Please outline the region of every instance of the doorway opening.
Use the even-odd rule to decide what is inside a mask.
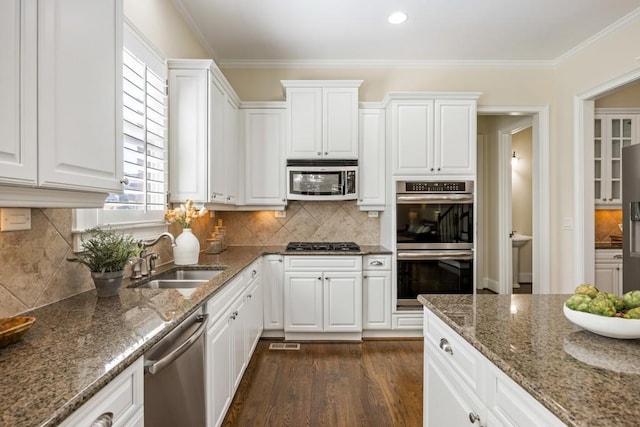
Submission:
[[[548,108],[535,106],[514,108],[480,107],[478,121],[478,190],[477,194],[478,230],[478,264],[477,279],[478,287],[502,294],[514,293],[513,284],[532,283],[523,287],[522,292],[531,289],[531,293],[549,293],[549,240],[550,233],[548,211],[549,202],[548,157]],[[528,245],[523,260],[514,267],[513,263]],[[517,231],[517,248],[514,248],[513,230]],[[518,193],[517,197],[512,197],[512,185]],[[528,195],[522,193],[522,188],[528,185]],[[514,160],[514,145],[520,147],[516,151]],[[514,218],[518,228],[514,227]],[[515,292],[521,293],[517,287]],[[523,202],[527,197],[529,202]]]

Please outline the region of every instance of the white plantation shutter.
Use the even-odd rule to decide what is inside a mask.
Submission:
[[[105,201],[104,211],[121,211],[111,213],[105,212],[105,219],[112,217],[117,221],[125,211],[134,211],[130,220],[139,219],[142,212],[161,211],[166,210],[167,176],[167,113],[166,68],[163,60],[159,59],[140,39],[125,32],[125,48],[123,52],[123,119],[124,175],[128,180],[123,194],[111,194]]]

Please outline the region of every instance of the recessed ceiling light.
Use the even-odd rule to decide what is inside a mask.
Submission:
[[[408,18],[406,14],[404,12],[398,11],[399,12],[395,12],[388,17],[388,22],[392,24],[400,24],[405,22]]]

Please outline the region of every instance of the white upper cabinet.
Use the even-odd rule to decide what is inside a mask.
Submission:
[[[286,159],[358,159],[358,89],[363,81],[319,81],[311,80],[293,81],[281,81],[286,90],[287,115],[286,126],[287,131],[286,140]]]
[[[640,139],[640,114],[635,109],[628,112],[615,110],[615,113],[595,114],[594,131],[594,201],[597,207],[613,209],[620,208],[622,202],[622,148],[638,143]]]
[[[188,198],[200,203],[235,204],[237,200],[238,188],[238,110],[239,100],[213,61],[209,60],[169,60],[169,134],[170,202],[182,202]]]
[[[3,95],[0,105],[0,123],[4,134],[0,146],[0,182],[32,187],[27,190],[3,186],[0,193],[4,206],[14,203],[33,206],[102,206],[107,192],[122,192],[122,176],[122,0],[81,1],[77,0],[10,0],[0,4],[0,52],[6,61],[0,72],[0,85]]]
[[[380,108],[364,108],[359,111],[359,138],[360,142],[359,151],[359,181],[358,204],[361,210],[384,210],[385,198],[385,110]]]
[[[284,144],[285,110],[281,108],[251,108],[242,110],[244,125],[244,164],[245,168],[244,175],[244,204],[249,205],[276,206],[284,206],[286,201],[285,165],[284,158]]]
[[[475,93],[446,94],[432,93],[390,93],[387,109],[387,130],[392,146],[392,174],[400,175],[438,176],[442,178],[449,176],[474,178],[476,170],[476,105],[479,94]]]
[[[36,107],[37,103],[36,78],[37,31],[35,2],[26,2],[19,0],[7,0],[0,3],[0,55],[5,63],[0,69],[0,94],[0,125],[3,135],[0,139],[0,181],[14,184],[37,185],[37,146]]]

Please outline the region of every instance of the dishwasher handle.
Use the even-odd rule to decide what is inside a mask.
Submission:
[[[193,334],[176,348],[161,359],[156,361],[150,360],[144,364],[145,374],[149,374],[154,375],[158,373],[189,349],[202,335],[204,333],[209,315],[207,314],[196,316],[195,323],[200,323],[200,326],[195,330]]]

